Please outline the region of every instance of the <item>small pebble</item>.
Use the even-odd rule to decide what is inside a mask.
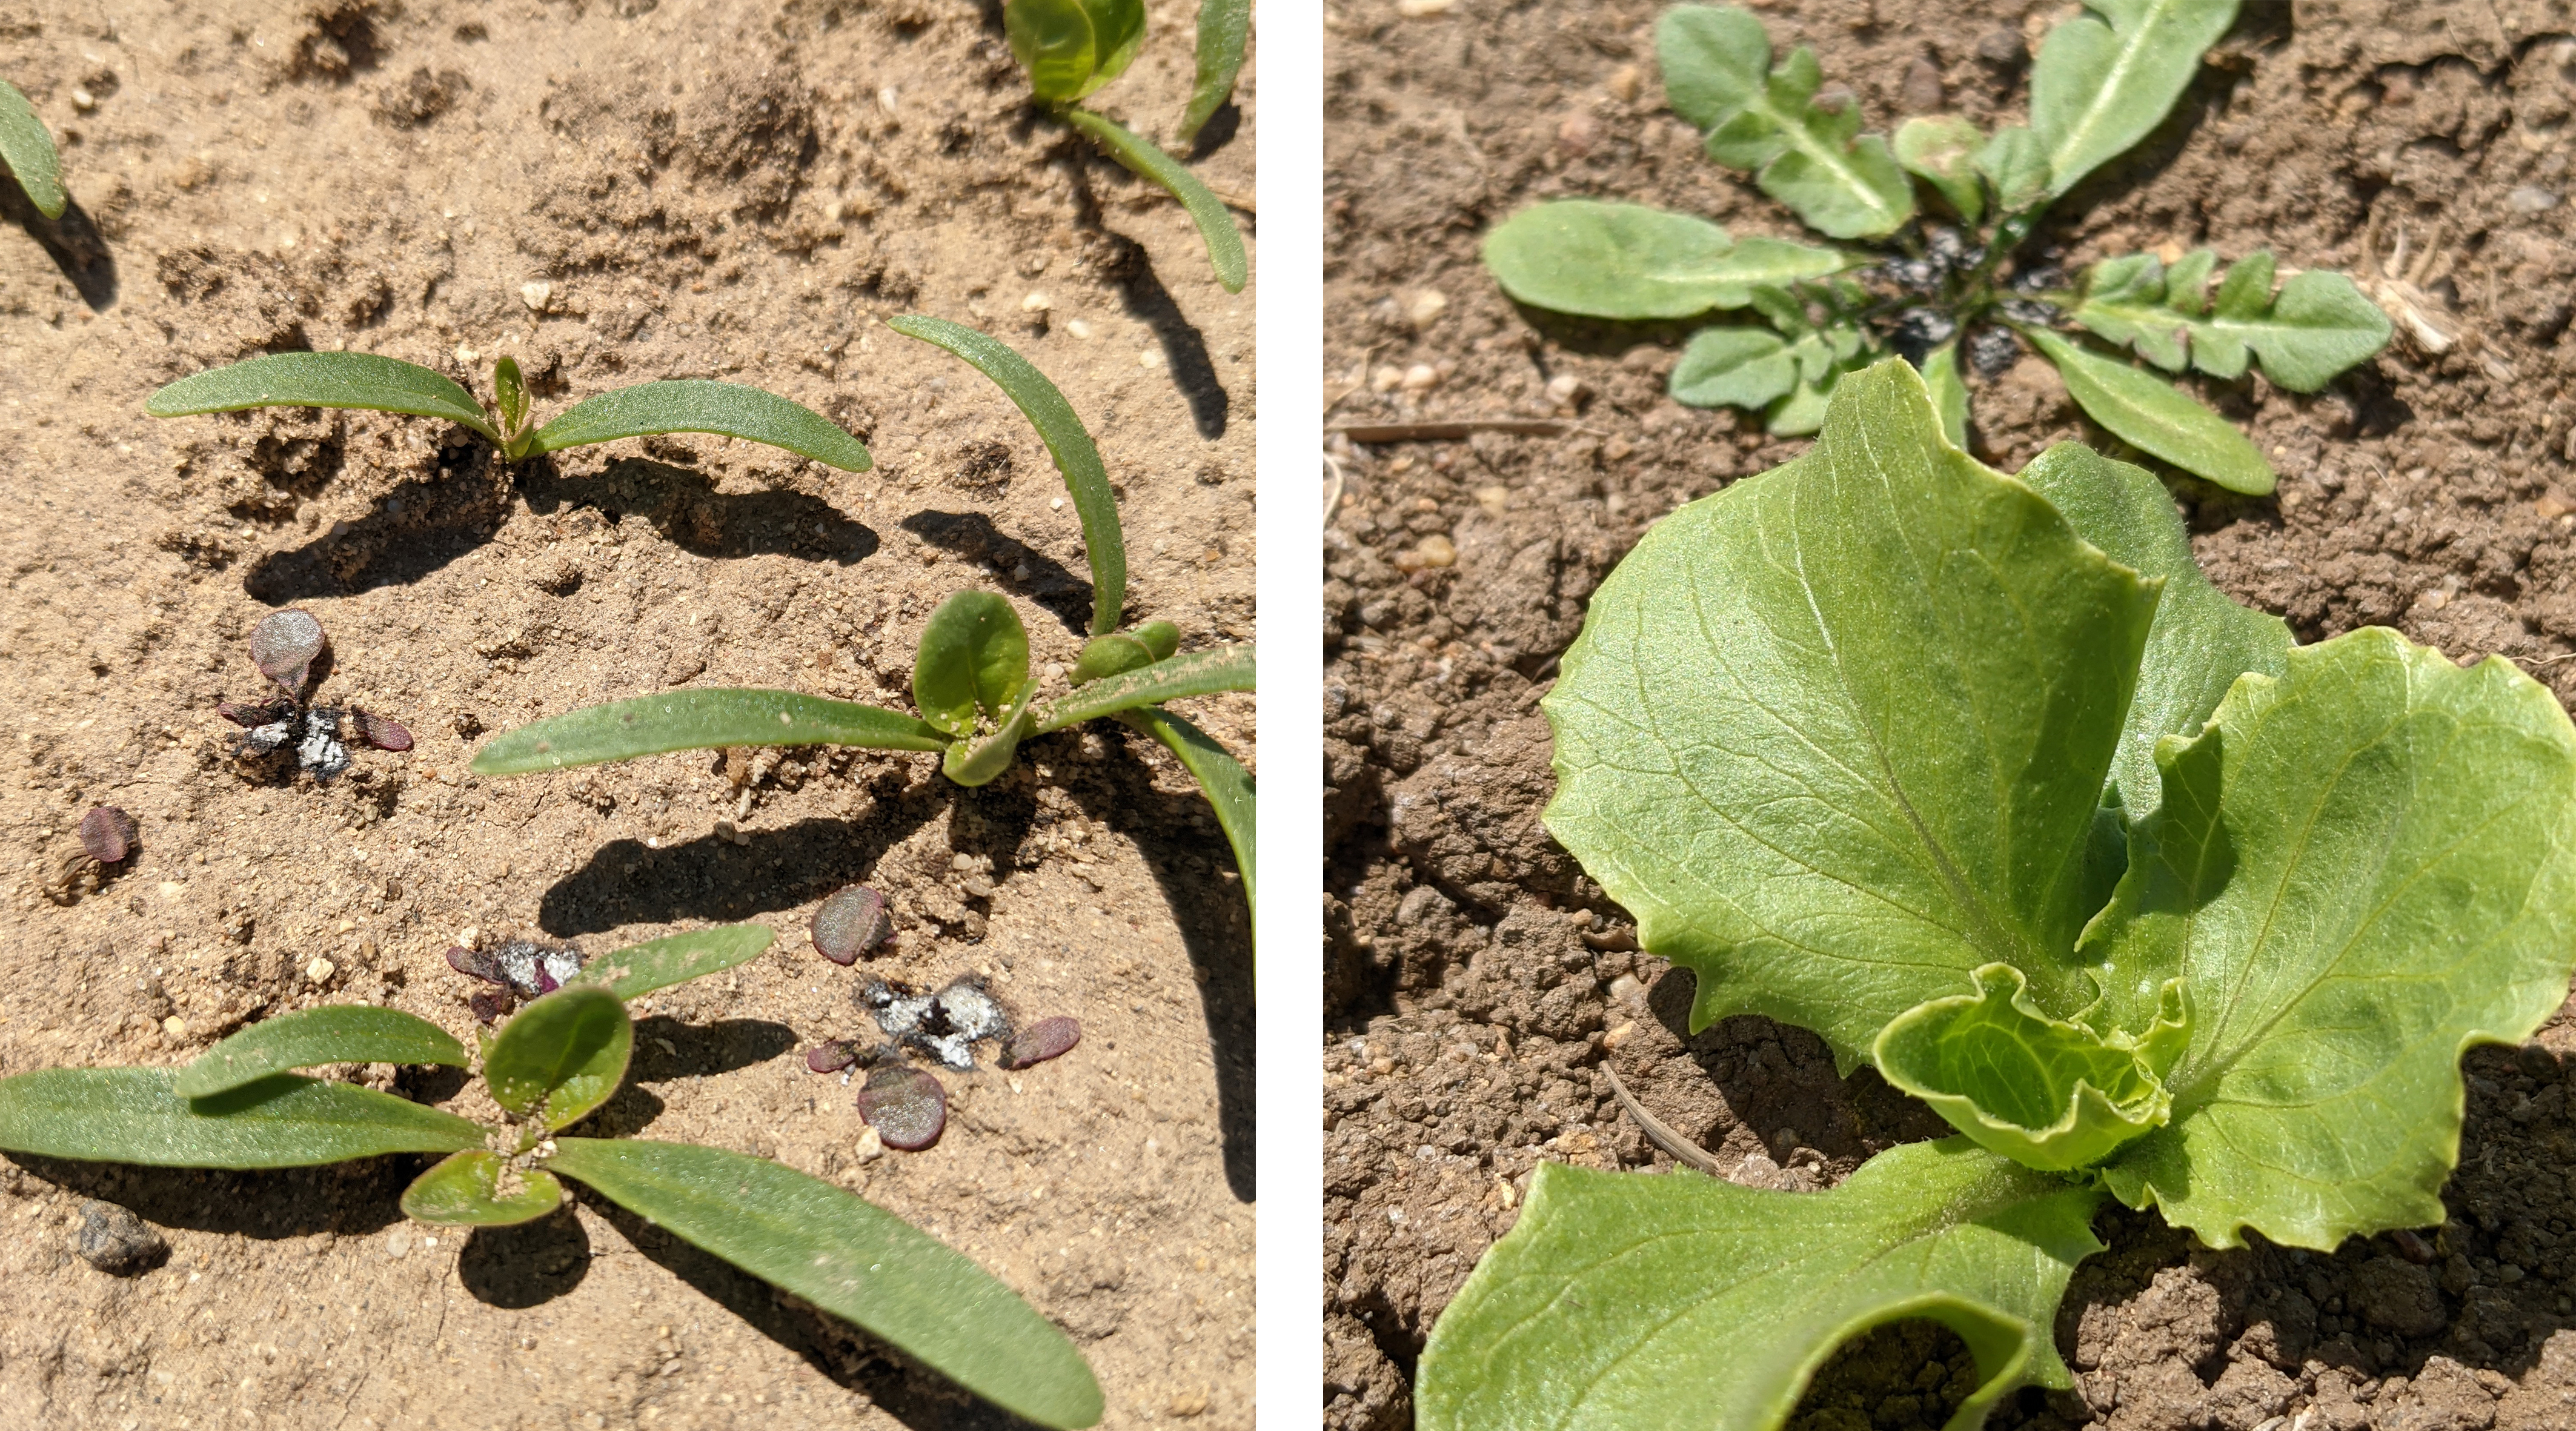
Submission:
[[[1425,18],[1445,14],[1454,8],[1456,0],[1398,0],[1397,9],[1402,18]]]
[[[84,1200],[79,1209],[82,1221],[76,1240],[77,1255],[97,1269],[119,1276],[148,1269],[167,1255],[169,1249],[166,1240],[128,1208],[96,1200]]]
[[[79,823],[79,834],[84,849],[91,858],[103,864],[122,862],[133,849],[138,833],[136,822],[127,812],[113,806],[97,806],[87,812]]]
[[[162,1026],[166,1036],[175,1040],[184,1038],[189,1030],[185,1019],[175,1014],[162,1020]]]
[[[1080,1040],[1080,1025],[1074,1018],[1058,1016],[1041,1020],[1021,1031],[1005,1044],[1000,1061],[1004,1069],[1019,1070],[1058,1057],[1074,1048]]]
[[[813,920],[812,935],[816,949],[831,961],[844,966],[852,965],[858,957],[885,942],[893,932],[886,902],[879,893],[864,885],[852,885],[833,894],[822,903]]]
[[[387,1234],[384,1241],[384,1251],[389,1258],[399,1259],[405,1257],[412,1248],[412,1236],[406,1227],[396,1227]]]
[[[2534,186],[2519,186],[2510,191],[2507,197],[2507,204],[2517,212],[2529,214],[2541,213],[2553,208],[2560,202],[2559,196],[2551,191]]]
[[[1407,325],[1418,332],[1430,327],[1444,314],[1450,303],[1445,294],[1435,288],[1422,288],[1405,291],[1398,296],[1398,310]]]
[[[1426,392],[1438,386],[1442,379],[1438,369],[1428,364],[1417,363],[1405,369],[1398,383],[1402,390],[1409,393]]]
[[[872,1126],[865,1129],[854,1147],[854,1155],[857,1162],[864,1164],[882,1157],[885,1151],[885,1143],[879,1131]]]
[[[307,681],[310,666],[327,644],[319,619],[300,609],[287,608],[262,619],[250,635],[250,653],[261,671],[291,695],[300,695]]]
[[[878,1132],[886,1146],[907,1151],[920,1150],[935,1144],[944,1129],[946,1110],[945,1090],[929,1072],[901,1065],[890,1065],[871,1070],[855,1102],[862,1118]]]
[[[532,312],[543,314],[548,311],[553,295],[553,285],[548,281],[531,281],[521,285],[519,291],[524,305]]]
[[[94,109],[98,102],[93,93],[82,87],[74,87],[70,92],[70,97],[76,110],[86,113]]]
[[[1906,112],[1913,114],[1935,114],[1944,108],[1946,97],[1940,66],[1927,55],[1918,55],[1907,67],[1900,84],[1900,98]]]
[[[1639,67],[1633,64],[1627,64],[1619,67],[1612,72],[1607,81],[1608,92],[1622,103],[1634,103],[1642,92],[1642,77]]]
[[[326,957],[316,956],[305,968],[306,976],[314,983],[326,982],[336,970],[334,963]]]
[[[1051,308],[1051,301],[1045,293],[1038,291],[1032,291],[1024,297],[1020,306],[1024,312],[1048,312]]]

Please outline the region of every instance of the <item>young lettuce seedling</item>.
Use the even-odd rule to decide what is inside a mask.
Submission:
[[[620,701],[556,716],[493,738],[474,756],[477,774],[503,775],[555,770],[686,749],[830,744],[943,753],[942,772],[958,785],[982,786],[1006,770],[1021,740],[1101,717],[1115,718],[1164,744],[1200,784],[1232,846],[1250,904],[1254,896],[1254,792],[1251,777],[1212,737],[1163,707],[1170,700],[1255,688],[1255,649],[1248,643],[1179,654],[1177,628],[1158,621],[1119,633],[1127,577],[1116,500],[1094,442],[1060,391],[1017,352],[976,330],[935,318],[904,314],[886,325],[963,357],[996,382],[1036,427],[1065,478],[1081,521],[1094,587],[1093,635],[1071,673],[1077,687],[1065,696],[1043,702],[1030,675],[1027,631],[1009,601],[991,591],[957,591],[932,612],[919,642],[912,684],[918,714],[770,689],[689,689]]]
[[[703,432],[768,444],[845,471],[867,471],[873,460],[857,439],[815,411],[758,388],[703,380],[656,381],[594,395],[541,427],[529,426],[528,397],[517,363],[505,355],[494,363],[494,402],[488,409],[456,382],[429,368],[378,355],[350,352],[293,352],[260,357],[190,376],[165,386],[147,399],[146,412],[160,418],[278,406],[369,410],[441,418],[465,425],[488,439],[503,460],[513,462],[556,451],[623,438],[676,432]]]
[[[445,1154],[407,1188],[400,1205],[413,1220],[440,1225],[497,1226],[527,1222],[557,1208],[567,1176],[691,1243],[879,1337],[1003,1410],[1046,1427],[1091,1427],[1103,1413],[1098,1383],[1073,1343],[998,1279],[912,1225],[830,1184],[764,1159],[685,1143],[563,1135],[622,1085],[635,1038],[623,1000],[746,962],[771,944],[768,928],[744,924],[661,939],[604,956],[518,1012],[480,1051],[484,1084],[510,1121],[494,1128],[386,1093],[297,1075],[299,1067],[372,1062],[470,1067],[469,1050],[435,1024],[388,1008],[331,1005],[273,1018],[223,1040],[184,1068],[55,1068],[0,1079],[0,1148],[44,1156],[177,1167],[248,1169],[316,1165],[402,1152]]]
[[[2031,69],[2029,122],[1985,134],[1960,116],[1909,118],[1891,138],[1862,133],[1855,101],[1825,93],[1815,54],[1801,47],[1775,65],[1762,21],[1744,8],[1682,5],[1664,13],[1656,40],[1670,109],[1706,132],[1709,157],[1741,171],[1825,236],[1872,244],[1874,252],[1734,236],[1701,218],[1586,198],[1540,204],[1516,214],[1488,235],[1484,261],[1511,297],[1539,308],[1615,320],[1667,320],[1749,308],[1760,322],[1707,327],[1692,338],[1670,376],[1670,394],[1683,404],[1763,410],[1774,434],[1815,432],[1838,380],[1892,352],[1920,366],[1950,441],[1965,444],[1969,395],[1964,369],[1990,379],[2014,363],[2025,339],[2058,369],[2074,401],[2102,427],[2139,450],[2238,493],[2270,493],[2276,477],[2258,449],[2219,415],[2117,355],[2133,350],[2153,367],[2235,381],[2255,364],[2275,386],[2306,394],[2378,352],[2392,333],[2388,316],[2343,274],[2309,269],[2276,286],[2274,256],[2258,250],[2219,274],[2215,251],[2195,250],[2168,266],[2149,253],[2104,261],[2069,289],[2055,270],[2016,257],[2048,209],[2088,174],[2148,136],[2187,88],[2206,49],[2233,24],[2238,0],[2088,0],[2092,8],[2052,29]],[[1918,213],[1916,180],[1949,212],[1937,220]],[[2077,328],[2106,342],[2110,351],[2075,338]]]
[[[1006,0],[1003,19],[1015,54],[1029,76],[1033,94],[1052,114],[1087,136],[1125,167],[1171,192],[1197,224],[1221,286],[1238,293],[1248,278],[1248,262],[1241,235],[1225,205],[1175,157],[1110,119],[1077,103],[1121,75],[1133,59],[1143,40],[1147,13],[1142,0]],[[1182,122],[1181,138],[1191,138],[1231,92],[1249,29],[1249,0],[1202,0],[1196,85]]]
[[[0,159],[32,204],[47,219],[60,219],[67,209],[68,197],[60,181],[59,156],[48,130],[25,95],[7,81],[0,81]]]
[[[2066,443],[2007,478],[1950,443],[1922,378],[1892,359],[1842,381],[1809,454],[1681,509],[1653,528],[1599,589],[1545,708],[1557,743],[1548,828],[1638,921],[1640,943],[1698,976],[1690,1028],[1748,1011],[1818,1030],[1846,1070],[1865,1062],[1936,1109],[1961,1136],[1882,1152],[1833,1192],[1773,1193],[1689,1174],[1651,1176],[1541,1165],[1522,1214],[1439,1319],[1420,1365],[1417,1406],[1424,1428],[1682,1424],[1777,1428],[1835,1345],[1881,1322],[1923,1316],[1953,1328],[1975,1356],[1980,1384],[1951,1426],[1970,1429],[2021,1380],[2068,1387],[2051,1327],[2104,1193],[2225,1249],[2248,1238],[2328,1251],[2348,1237],[2438,1224],[2463,1122],[2462,1048],[2525,1038],[2564,1000],[2576,951],[2576,731],[2549,692],[2499,657],[2466,669],[2381,627],[2298,648],[2283,622],[2236,605],[2201,575],[2170,497],[2150,474]]]

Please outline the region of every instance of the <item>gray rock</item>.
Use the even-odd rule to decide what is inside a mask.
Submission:
[[[102,1271],[117,1275],[128,1275],[150,1269],[165,1258],[170,1248],[162,1236],[126,1207],[88,1199],[80,1206],[81,1224],[76,1240],[76,1250],[81,1258]]]

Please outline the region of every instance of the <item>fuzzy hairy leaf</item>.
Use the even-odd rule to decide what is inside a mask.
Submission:
[[[567,988],[598,983],[623,1001],[742,964],[764,952],[776,938],[772,930],[759,924],[740,924],[668,936],[611,952],[589,962],[566,983]]]
[[[203,1099],[185,1099],[174,1090],[178,1070],[163,1068],[55,1068],[0,1079],[0,1148],[54,1157],[171,1166],[247,1169],[316,1165],[399,1152],[446,1152],[483,1146],[486,1130],[471,1121],[374,1090],[283,1073]]]
[[[159,418],[239,410],[267,406],[300,406],[381,411],[446,419],[465,425],[498,444],[505,440],[479,404],[461,385],[431,369],[381,355],[353,352],[291,352],[264,356],[191,375],[158,389],[145,403],[146,414]]]
[[[1038,99],[1053,103],[1082,99],[1116,78],[1129,66],[1144,37],[1147,15],[1141,0],[1008,0],[1003,9],[1005,29],[1016,58],[1029,75],[1032,91]]]
[[[1668,391],[1678,402],[1701,407],[1729,406],[1758,411],[1789,394],[1800,383],[1800,367],[1788,341],[1772,331],[1750,325],[1710,327],[1695,333],[1677,361],[1668,380]]]
[[[1008,600],[992,592],[970,590],[955,592],[934,609],[920,637],[912,682],[915,701],[928,723],[958,738],[972,735],[978,714],[998,722],[1005,717],[1028,686],[1028,639],[1024,625]]]
[[[1082,721],[1173,700],[1221,692],[1255,689],[1256,646],[1243,642],[1175,656],[1144,667],[1095,680],[1038,711],[1033,734],[1059,730]]]
[[[255,1024],[220,1041],[181,1070],[173,1088],[181,1097],[196,1098],[217,1094],[292,1069],[338,1063],[432,1064],[465,1067],[470,1063],[463,1045],[433,1023],[395,1010],[361,1005],[334,1005],[289,1013]]]
[[[1934,186],[1965,222],[1974,225],[1983,214],[1984,193],[1975,164],[1976,154],[1987,138],[1972,122],[1957,116],[1916,116],[1903,122],[1892,136],[1892,150],[1902,167]]]
[[[1849,1067],[1897,1013],[1967,988],[1970,970],[2005,961],[2029,974],[2040,1007],[2071,1015],[2090,995],[2067,955],[2098,901],[2082,859],[2160,587],[2088,547],[2042,497],[1947,445],[1920,377],[1893,358],[1839,383],[1818,442],[1804,457],[1686,506],[1655,526],[1598,590],[1547,704],[1560,789],[1544,815],[1547,827],[1637,920],[1643,945],[1698,972],[1693,1028],[1733,1012],[1757,1012],[1819,1030]]]
[[[616,389],[585,400],[538,429],[525,441],[528,453],[539,454],[630,437],[678,432],[710,433],[763,443],[845,471],[868,471],[873,461],[865,447],[838,425],[803,405],[755,387],[704,380],[667,380]]]
[[[1737,240],[1708,220],[1639,205],[1589,200],[1565,200],[1534,205],[1515,214],[1488,234],[1482,249],[1484,262],[1507,293],[1517,301],[1553,311],[1618,320],[1677,318],[1748,305],[1755,286],[1783,287],[1843,270],[1850,259],[1833,250],[1762,237]]]
[[[2267,380],[2294,392],[2315,392],[2338,374],[2382,350],[2394,330],[2386,314],[2342,274],[2321,270],[2301,271],[2273,292],[2274,261],[2267,251],[2252,253],[2229,269],[2214,298],[2202,288],[2215,264],[2214,250],[2195,250],[2167,272],[2153,254],[2130,255],[2101,264],[2088,277],[2085,299],[2070,313],[2073,321],[2113,343],[2131,347],[2162,369],[2179,372],[2187,365],[2228,381],[2243,376],[2250,358],[2259,360]]]
[[[1189,144],[1232,94],[1245,57],[1252,16],[1251,0],[1201,0],[1195,31],[1195,73],[1192,91],[1174,136],[1180,143]]]
[[[2277,478],[2257,447],[2231,424],[2170,384],[2046,329],[2027,327],[2018,330],[2055,365],[2071,396],[2089,417],[2130,445],[2227,489],[2250,495],[2265,495],[2274,490]]]
[[[2193,556],[2180,513],[2165,486],[2146,470],[2100,456],[2076,443],[2060,443],[2043,452],[2017,476],[2051,502],[2083,538],[2121,564],[2165,581],[2112,770],[2112,786],[2129,820],[2142,819],[2161,803],[2162,785],[2154,751],[2163,735],[2196,735],[2241,673],[2279,675],[2294,640],[2282,619],[2241,606],[2210,583]]]
[[[1254,782],[1250,773],[1217,742],[1193,724],[1155,705],[1119,712],[1116,718],[1163,743],[1192,775],[1213,808],[1235,856],[1248,905],[1256,908],[1255,845],[1256,831]]]
[[[1813,52],[1800,47],[1773,69],[1769,39],[1759,19],[1743,8],[1681,5],[1666,11],[1657,24],[1657,52],[1671,109],[1708,133],[1707,152],[1720,164],[1754,172],[1761,190],[1791,207],[1812,227],[1835,238],[1880,237],[1896,231],[1914,211],[1914,191],[1882,136],[1859,134],[1860,115],[1855,101],[1831,108],[1816,101],[1822,78]]]
[[[2131,148],[2160,124],[2197,72],[2203,55],[2234,22],[2239,0],[2085,0],[2090,11],[2057,25],[2043,43],[2031,70],[2031,126],[2044,146],[2050,173],[2048,196],[2061,197],[2089,172]]]
[[[1104,1407],[1098,1384],[1074,1344],[1014,1292],[975,1263],[890,1213],[827,1183],[765,1160],[687,1144],[561,1137],[549,1164],[684,1240],[867,1330],[970,1392],[1043,1427],[1080,1428],[1098,1423]]]
[[[1999,214],[2020,214],[2044,202],[2051,195],[2048,153],[2042,140],[2028,127],[2008,126],[2001,129],[1978,150],[1973,160],[1975,169],[1991,184]]]
[[[552,1174],[534,1167],[507,1174],[517,1185],[506,1195],[502,1190],[507,1161],[491,1151],[476,1149],[454,1153],[417,1177],[402,1194],[400,1206],[405,1215],[417,1221],[439,1225],[502,1226],[522,1224],[552,1212],[563,1200],[563,1186]]]
[[[1239,293],[1248,281],[1248,257],[1239,230],[1225,204],[1179,160],[1110,119],[1090,110],[1077,107],[1065,111],[1066,122],[1090,137],[1124,167],[1169,191],[1197,225],[1219,284],[1229,293]]]
[[[942,750],[950,737],[919,718],[893,710],[789,692],[734,688],[679,690],[603,704],[543,720],[493,738],[476,755],[470,768],[478,775],[504,775],[561,769],[687,749],[834,744],[897,750]]]
[[[632,1026],[621,1001],[609,988],[574,986],[556,990],[526,1005],[508,1020],[486,1051],[484,1077],[494,1101],[512,1114],[536,1119],[547,1131],[568,1126],[611,1097],[623,1077],[632,1051]]]
[[[59,219],[67,209],[68,197],[60,182],[59,155],[48,130],[24,94],[6,81],[0,81],[0,158],[35,207],[48,219]]]
[[[1763,1431],[1782,1426],[1809,1380],[1839,1344],[1888,1321],[1927,1318],[1957,1331],[1975,1357],[1980,1384],[1950,1425],[1975,1428],[1994,1403],[2026,1379],[2061,1388],[2071,1381],[2051,1341],[2056,1308],[2075,1264],[2101,1247],[2088,1226],[2099,1193],[2011,1163],[1959,1138],[1889,1149],[1830,1192],[1759,1191],[1692,1174],[1606,1173],[1541,1162],[1518,1222],[1488,1253],[1434,1326],[1417,1379],[1417,1420],[1426,1431],[1698,1426]]]
[[[2165,1080],[2174,1097],[2171,1123],[2126,1148],[2105,1169],[2111,1191],[2133,1206],[2151,1205],[2213,1247],[2235,1246],[2248,1226],[2277,1243],[2329,1250],[2348,1235],[2441,1222],[2440,1189],[2456,1159],[2464,1096],[2457,1056],[2470,1043],[2526,1038],[2564,999],[2576,953],[2576,731],[2549,692],[2499,657],[2466,669],[2383,628],[2367,628],[2288,653],[2284,675],[2241,678],[2199,738],[2162,743],[2163,806],[2132,833],[2128,871],[2082,952],[2101,961],[2108,1018],[2127,1024],[2164,979],[2185,978],[2198,1012],[2187,1051]]]

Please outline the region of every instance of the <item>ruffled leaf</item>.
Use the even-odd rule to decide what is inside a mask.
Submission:
[[[2152,254],[2131,255],[2099,265],[2088,278],[2084,300],[2070,313],[2073,321],[2115,344],[2132,347],[2155,365],[2177,373],[2187,365],[2224,380],[2242,377],[2250,359],[2259,360],[2267,380],[2294,392],[2314,392],[2338,374],[2382,350],[2393,331],[2387,315],[2342,274],[2321,270],[2301,271],[2273,292],[2274,259],[2266,250],[2251,254],[2228,270],[2213,299],[2203,288],[2216,261],[2213,250],[2195,250],[2167,272]]]

